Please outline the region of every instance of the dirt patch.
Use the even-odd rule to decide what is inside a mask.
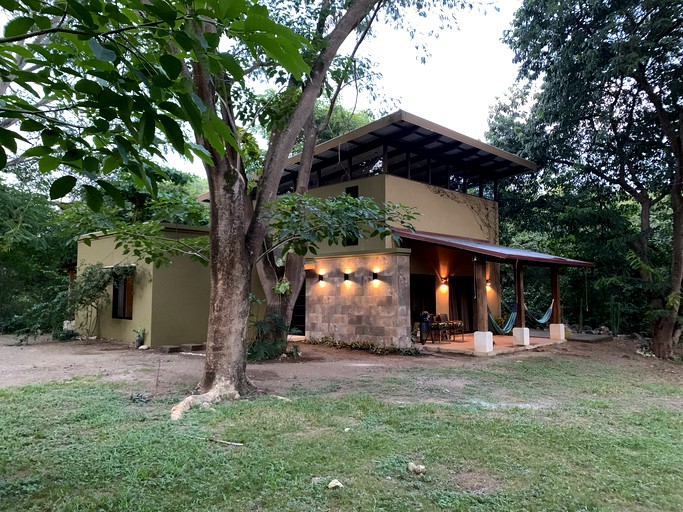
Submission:
[[[260,389],[273,394],[283,394],[295,390],[324,390],[339,393],[365,391],[394,400],[405,401],[425,399],[423,388],[443,390],[443,399],[448,401],[448,393],[468,385],[465,379],[435,375],[424,377],[423,370],[480,368],[503,361],[547,356],[554,353],[577,358],[588,358],[635,370],[646,369],[655,381],[661,376],[661,381],[671,384],[683,384],[683,365],[643,357],[635,353],[637,342],[617,337],[611,341],[593,344],[570,342],[533,351],[491,358],[453,357],[374,355],[363,351],[339,349],[316,345],[301,345],[302,358],[286,359],[248,365],[248,375]],[[203,371],[204,357],[200,354],[163,354],[153,351],[138,351],[129,344],[114,340],[79,340],[63,342],[41,338],[22,346],[16,346],[17,338],[5,336],[0,338],[0,387],[69,380],[77,377],[96,376],[104,380],[122,383],[132,391],[144,391],[157,396],[173,393],[186,393],[194,388]]]
[[[473,494],[490,494],[500,490],[502,487],[500,480],[491,474],[481,471],[473,471],[469,472],[453,473],[452,480],[458,491]]]

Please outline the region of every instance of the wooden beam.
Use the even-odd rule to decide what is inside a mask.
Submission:
[[[382,170],[383,174],[388,174],[389,170],[389,164],[388,147],[386,143],[384,143],[382,147],[383,152],[382,155]]]
[[[522,263],[517,260],[515,266],[515,297],[517,305],[517,315],[515,323],[515,327],[525,327],[525,312],[524,289],[524,281],[523,277],[524,275]]]
[[[551,319],[551,323],[556,324],[561,323],[561,313],[560,290],[560,284],[559,267],[555,266],[550,268],[551,274],[551,289],[553,304]]]
[[[488,309],[486,289],[486,261],[479,255],[475,262],[475,321],[476,331],[488,331]]]

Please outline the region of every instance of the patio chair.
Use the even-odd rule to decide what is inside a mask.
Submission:
[[[448,320],[448,314],[443,313],[438,315],[442,323],[446,324],[447,339],[449,340],[457,334],[461,334],[461,340],[464,341],[464,322],[460,320]]]

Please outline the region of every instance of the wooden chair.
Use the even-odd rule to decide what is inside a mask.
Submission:
[[[464,341],[464,322],[460,320],[449,320],[447,314],[443,313],[438,315],[438,319],[440,320],[442,324],[445,324],[445,331],[447,335],[447,340],[450,340],[452,336],[454,338],[457,333],[461,333],[461,340]]]

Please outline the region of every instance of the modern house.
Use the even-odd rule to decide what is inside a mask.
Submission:
[[[343,246],[321,247],[317,255],[306,262],[306,283],[296,309],[307,337],[329,337],[345,342],[362,341],[399,347],[411,346],[411,330],[421,310],[444,315],[463,321],[464,331],[473,332],[480,351],[488,351],[492,340],[488,325],[488,309],[496,316],[500,316],[499,275],[500,264],[514,265],[517,309],[524,311],[523,275],[527,264],[550,267],[553,301],[551,336],[562,337],[559,279],[561,266],[592,266],[586,262],[498,245],[498,185],[508,177],[537,171],[533,163],[400,110],[352,132],[316,147],[308,193],[325,198],[343,193],[374,198],[379,203],[389,201],[415,207],[421,214],[414,222],[415,232],[397,226],[394,231],[403,239],[398,246],[389,238],[350,240]],[[132,318],[102,318],[98,335],[129,340],[133,327],[148,325],[148,344],[199,343],[205,335],[208,306],[208,270],[188,260],[160,269],[146,269],[138,273],[133,298]],[[114,264],[123,258],[105,238],[92,243],[91,248],[79,244],[79,262]],[[294,188],[299,170],[299,157],[289,158],[280,186],[281,194]],[[517,315],[517,328],[524,329],[524,314]],[[140,318],[136,319],[136,309],[141,302]],[[516,331],[522,338],[529,332]],[[182,236],[191,236],[191,228]]]

